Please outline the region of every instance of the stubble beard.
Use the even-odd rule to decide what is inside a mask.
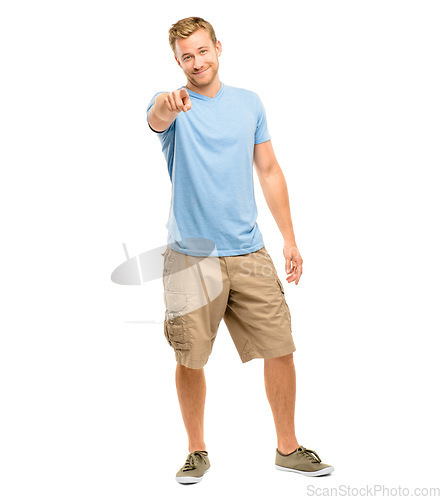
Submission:
[[[208,69],[208,71],[212,70],[213,74],[211,78],[206,82],[200,82],[196,77],[195,79],[193,75],[189,75],[188,78],[191,84],[195,86],[196,87],[201,88],[209,86],[214,80],[216,77],[218,73],[218,67],[214,72],[214,66],[210,65]]]

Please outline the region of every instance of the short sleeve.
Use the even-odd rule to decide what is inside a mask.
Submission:
[[[267,141],[271,139],[271,137],[268,131],[267,123],[266,114],[263,104],[259,97],[257,95],[257,122],[255,134],[255,138],[254,143],[257,144]]]

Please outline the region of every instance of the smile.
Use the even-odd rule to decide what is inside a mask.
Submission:
[[[196,75],[200,75],[206,72],[209,68],[207,68],[207,69],[197,73],[195,73]]]

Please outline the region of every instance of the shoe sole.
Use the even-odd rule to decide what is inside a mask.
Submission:
[[[316,471],[309,472],[307,471],[302,471],[291,468],[281,467],[283,466],[275,465],[276,469],[283,471],[295,472],[303,475],[310,476],[319,476],[331,474],[334,470],[333,466],[329,467]]]
[[[183,484],[191,484],[200,482],[206,473],[209,471],[211,466],[204,472],[204,474],[203,475],[199,477],[183,476],[176,476],[176,479],[178,483]]]

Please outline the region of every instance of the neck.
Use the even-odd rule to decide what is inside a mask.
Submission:
[[[221,83],[218,76],[214,80],[207,85],[203,86],[194,86],[191,82],[187,81],[186,88],[196,93],[212,98],[216,96],[219,91],[221,87]]]

